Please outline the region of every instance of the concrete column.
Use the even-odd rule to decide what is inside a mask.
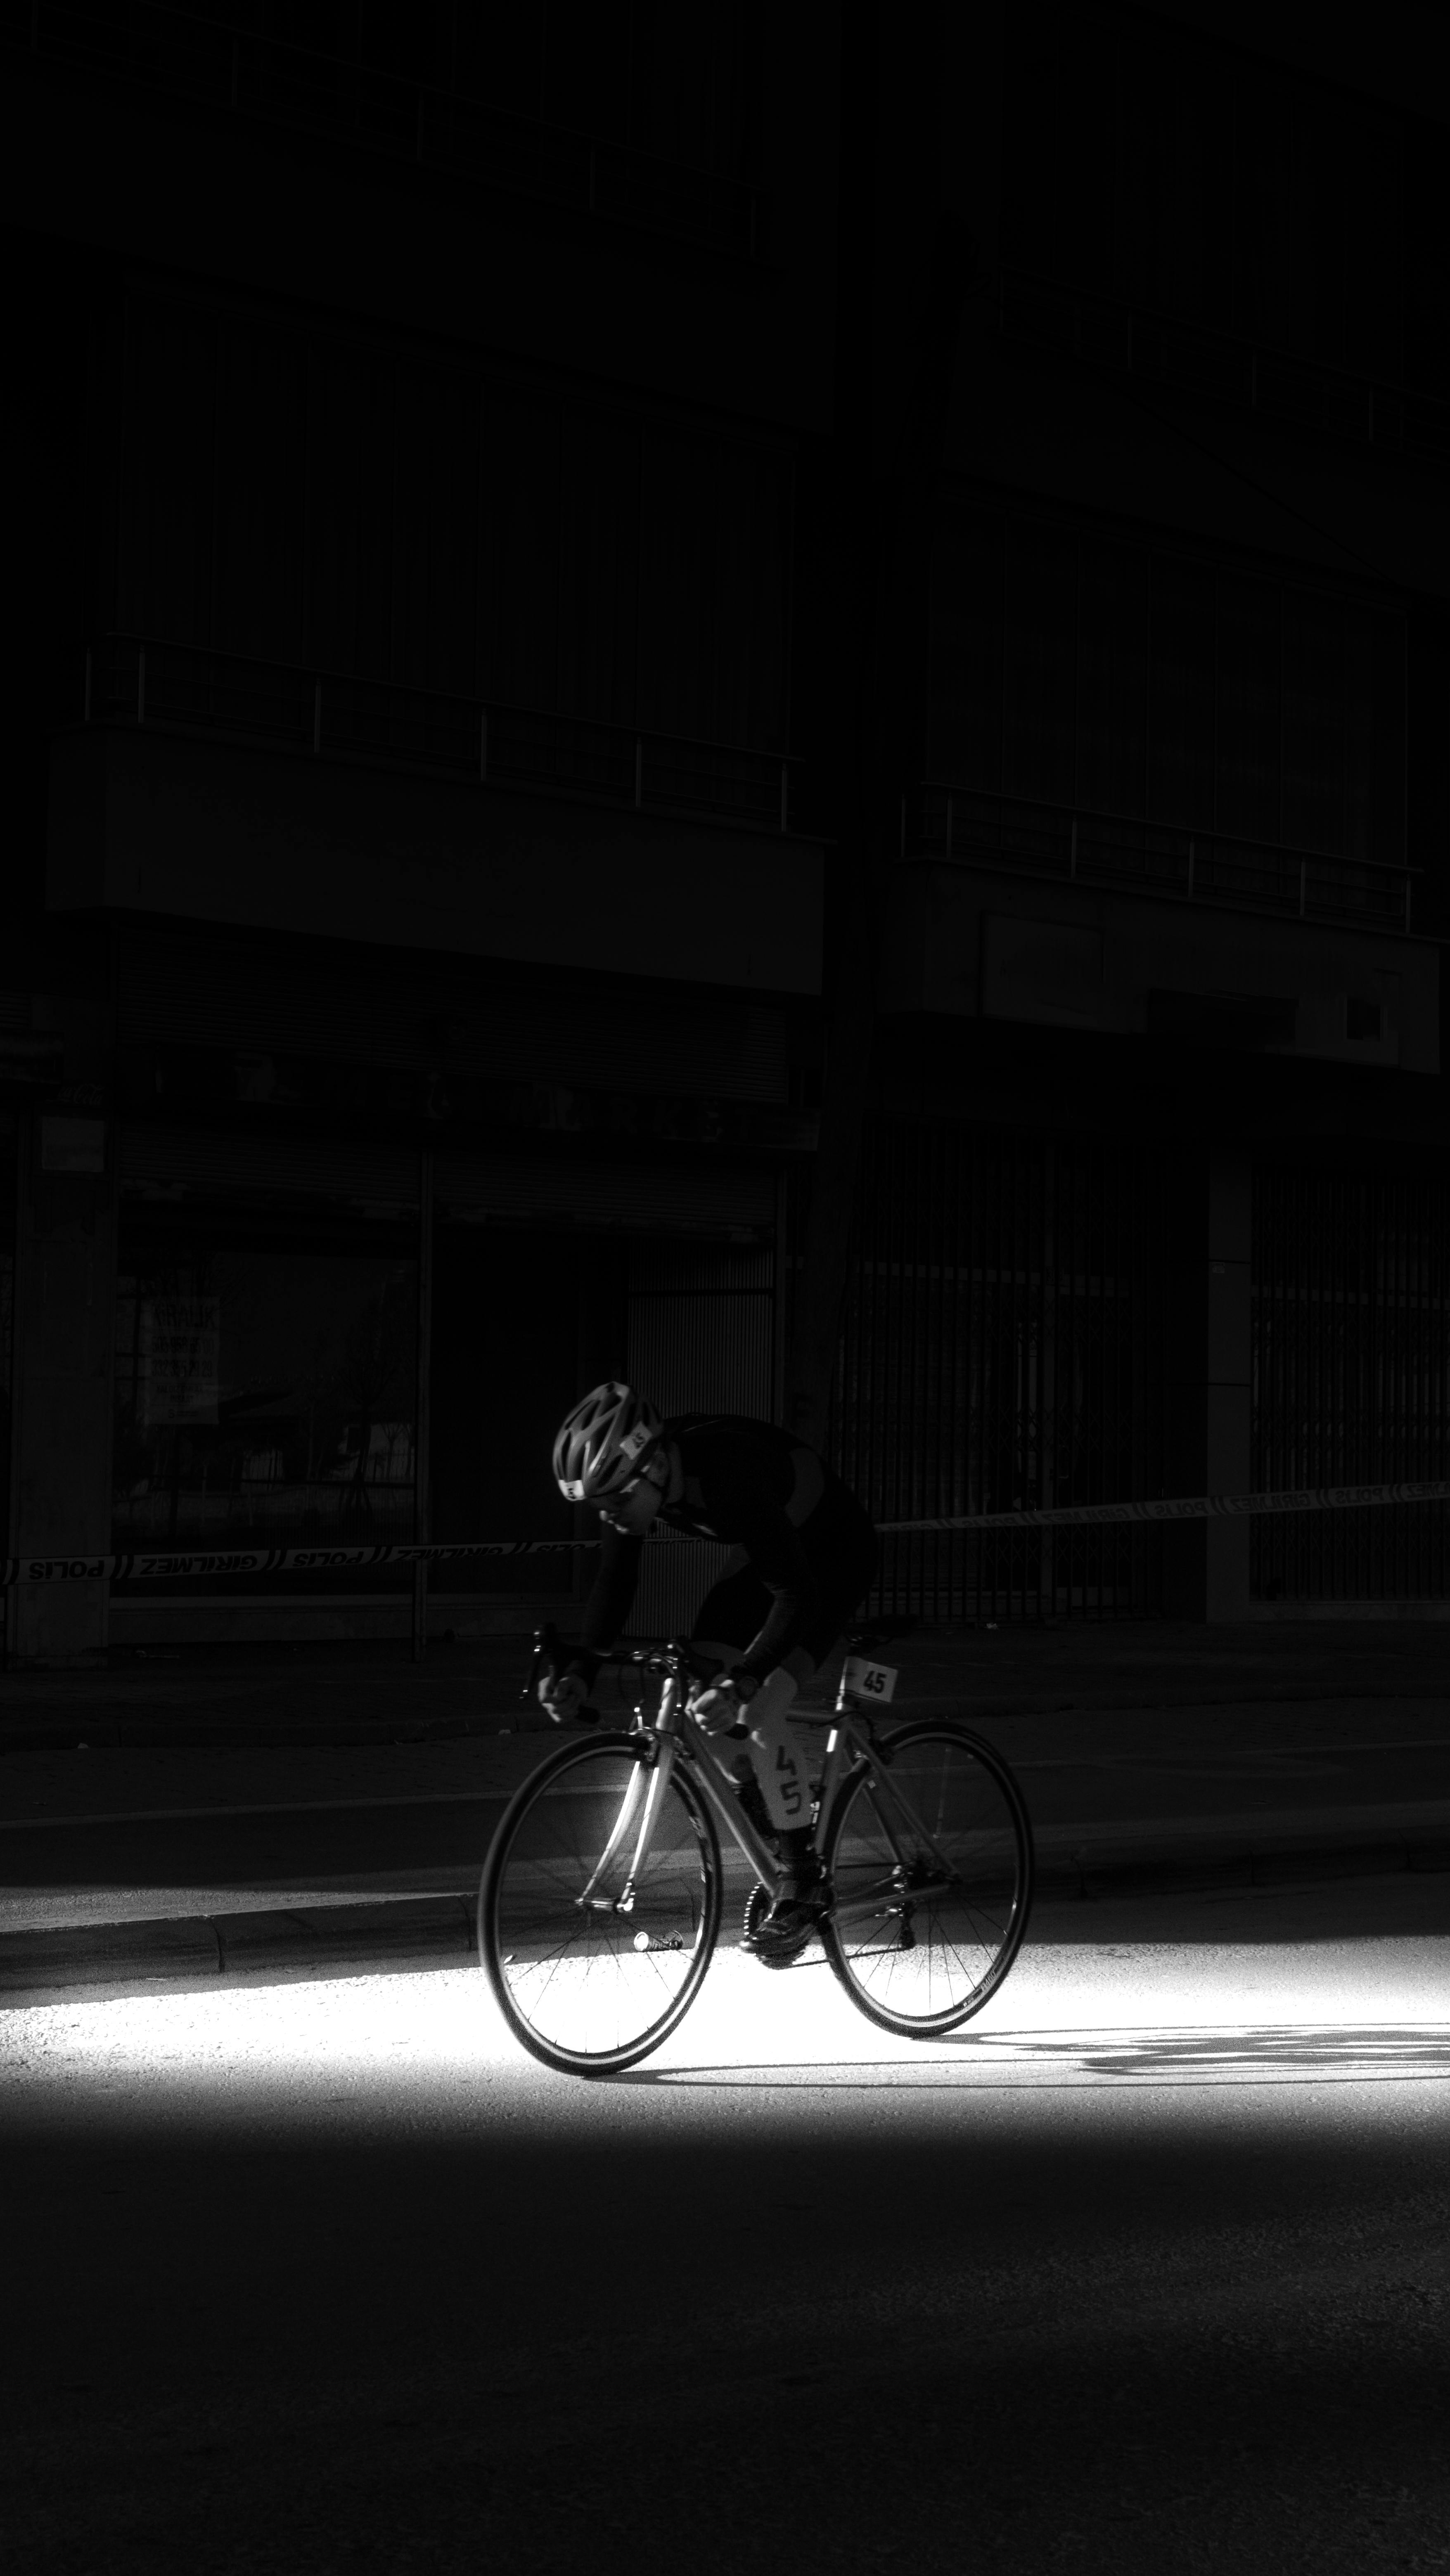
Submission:
[[[11,1544],[18,1555],[103,1554],[110,1546],[116,1202],[109,1127],[99,1116],[36,1115],[22,1121],[16,1260]],[[16,1585],[11,1597],[10,1658],[20,1665],[86,1664],[101,1660],[106,1646],[109,1586],[104,1579]]]
[[[1216,1150],[1188,1158],[1176,1185],[1168,1284],[1165,1490],[1171,1494],[1240,1493],[1249,1490],[1251,1463],[1251,1245],[1252,1167],[1246,1157]],[[1241,1620],[1249,1615],[1249,1521],[1212,1520],[1173,1527],[1165,1535],[1165,1608],[1170,1615],[1213,1622]]]

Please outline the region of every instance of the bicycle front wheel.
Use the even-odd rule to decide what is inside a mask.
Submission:
[[[655,1766],[656,1740],[636,1735],[612,1735],[565,1748],[544,1763],[513,1799],[498,1828],[482,1877],[478,1913],[479,1954],[506,2019],[526,2049],[554,2068],[587,2075],[618,2071],[650,2053],[683,2018],[706,1972],[720,1923],[722,1871],[715,1827],[692,1780],[677,1759],[667,1781]]]
[[[923,1720],[882,1740],[878,1755],[845,1781],[828,1828],[824,1854],[832,1883],[833,1911],[821,1928],[827,1957],[857,2007],[879,2026],[908,2036],[926,2036],[953,2028],[979,2010],[1005,1978],[1025,1933],[1032,1888],[1033,1852],[1027,1811],[1010,1770],[992,1748],[955,1722]]]

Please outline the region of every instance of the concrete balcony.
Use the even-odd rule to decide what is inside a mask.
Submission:
[[[332,753],[323,744],[286,750],[146,721],[85,723],[59,732],[53,743],[47,893],[52,910],[134,913],[721,986],[806,997],[820,990],[822,854],[819,844],[763,823],[683,810],[639,792],[644,744],[630,762],[639,800],[487,779]]]
[[[1157,884],[1106,883],[1068,865],[1082,844],[1063,821],[1063,864],[1049,867],[1035,845],[1025,861],[999,848],[909,854],[893,873],[883,997],[886,1009],[1181,1041],[1189,1044],[1431,1074],[1439,1072],[1439,957],[1435,944],[1409,935],[1407,872],[1281,853],[1276,874],[1261,866],[1239,886],[1223,882],[1181,866]]]

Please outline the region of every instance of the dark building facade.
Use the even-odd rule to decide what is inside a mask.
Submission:
[[[802,1322],[828,1312],[832,1449],[882,1518],[1444,1473],[1447,1208],[1439,1038],[1450,572],[1450,371],[1438,258],[1446,147],[1410,11],[1383,15],[1369,64],[1323,19],[1306,41],[1287,14],[1049,5],[953,12],[523,7],[502,22],[449,6],[314,11],[40,3],[4,25],[13,540],[0,1047],[8,1547],[22,1553],[576,1535],[547,1473],[551,1428],[582,1384],[627,1371],[663,1403],[796,1412]],[[1433,1508],[1248,1525],[892,1539],[880,1606],[898,1616],[1280,1615],[1450,1596],[1444,1514]],[[23,1663],[172,1640],[491,1631],[571,1608],[581,1560],[561,1550],[436,1576],[426,1606],[377,1576],[14,1587],[6,1650]],[[673,1613],[681,1561],[663,1550],[640,1616]]]

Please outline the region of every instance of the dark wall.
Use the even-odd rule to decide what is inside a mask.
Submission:
[[[1408,855],[1411,865],[1420,871],[1413,890],[1414,919],[1420,928],[1443,939],[1450,936],[1450,613],[1440,602],[1423,601],[1414,605],[1409,622],[1409,715],[1407,774]]]
[[[98,394],[106,363],[105,279],[99,262],[52,241],[0,226],[0,282],[3,286],[8,393],[0,408],[0,468],[6,500],[5,612],[0,624],[0,752],[5,778],[5,828],[0,866],[0,894],[11,935],[35,928],[43,872],[49,732],[68,647],[84,634],[106,584],[110,481],[96,431]],[[5,983],[25,981],[13,955]]]
[[[1146,11],[1079,0],[1009,11],[1003,255],[1033,271],[1281,350],[1438,394],[1450,390],[1450,297],[1441,245],[1450,226],[1450,175],[1441,128],[1378,100],[1168,23]]]
[[[554,1432],[579,1394],[581,1278],[589,1253],[578,1241],[518,1231],[443,1224],[438,1231],[435,1260],[432,1359],[435,1412],[432,1428],[433,1534],[437,1540],[572,1534],[574,1516],[557,1491],[550,1466]],[[496,1567],[478,1576],[477,1589],[528,1589],[527,1573],[503,1560],[508,1578]],[[449,1572],[442,1589],[472,1589],[474,1576]]]
[[[780,449],[632,409],[620,400],[482,372],[459,354],[426,355],[228,312],[223,298],[132,293],[127,301],[116,623],[127,632],[618,723],[772,749],[783,747],[791,468]]]
[[[1387,605],[1224,561],[1165,539],[1090,527],[958,494],[944,507],[933,565],[932,773],[944,781],[1394,863],[1404,862],[1406,696],[1404,614]]]

